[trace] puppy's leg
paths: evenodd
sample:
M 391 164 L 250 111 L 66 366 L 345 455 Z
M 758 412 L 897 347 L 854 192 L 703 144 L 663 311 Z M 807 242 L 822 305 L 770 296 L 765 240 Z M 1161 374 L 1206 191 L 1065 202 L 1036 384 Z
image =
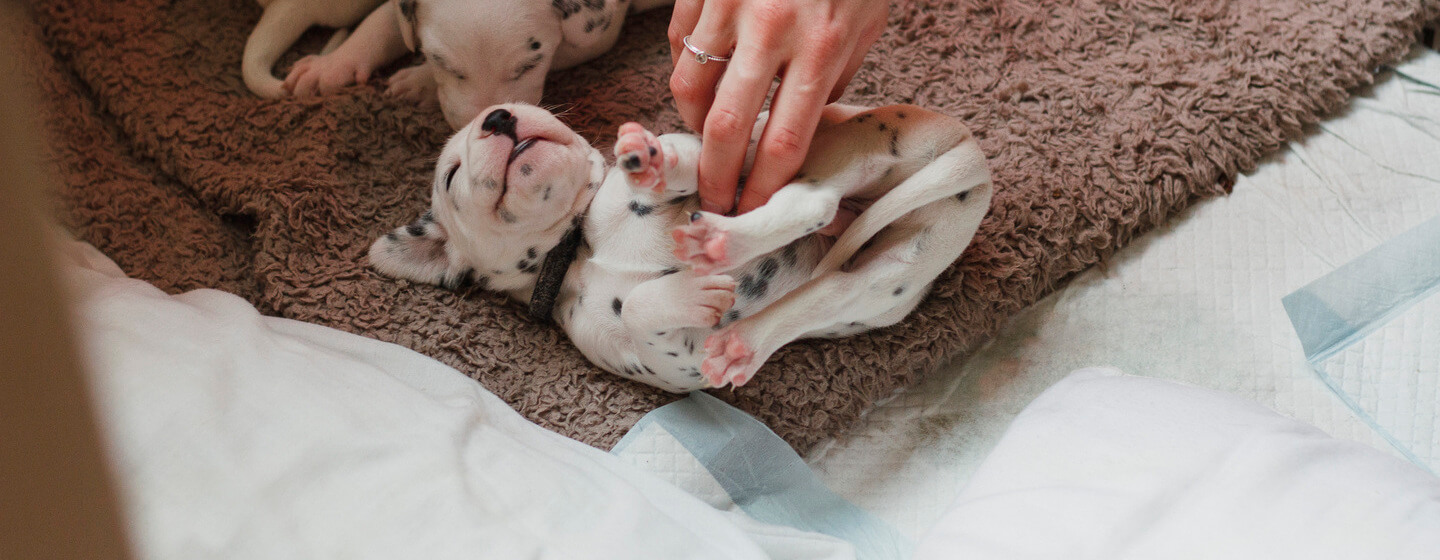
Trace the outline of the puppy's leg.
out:
M 964 197 L 948 197 L 915 210 L 880 232 L 868 248 L 855 256 L 852 267 L 827 273 L 796 289 L 763 310 L 713 333 L 704 344 L 707 355 L 701 370 L 709 384 L 717 387 L 729 383 L 739 386 L 749 381 L 765 361 L 780 347 L 804 336 L 833 336 L 887 326 L 904 318 L 923 298 L 931 282 L 959 257 L 973 236 L 988 207 L 991 188 L 988 183 L 969 190 Z
M 688 196 L 698 192 L 697 173 L 700 144 L 699 139 L 691 135 L 679 134 L 667 134 L 658 137 L 637 123 L 629 122 L 620 127 L 615 147 L 617 167 L 624 171 L 632 187 L 647 190 L 670 199 L 682 196 Z
M 618 303 L 622 320 L 641 365 L 637 371 L 654 375 L 672 390 L 691 390 L 702 387 L 701 373 L 695 366 L 704 333 L 719 323 L 723 314 L 734 305 L 736 282 L 727 275 L 694 276 L 687 270 L 644 282 L 633 288 L 627 299 Z
M 646 340 L 656 332 L 692 327 L 713 327 L 719 323 L 723 314 L 734 305 L 736 280 L 724 275 L 699 276 L 682 271 L 643 282 L 632 289 L 627 299 L 619 303 L 621 320 L 638 340 Z
M 698 274 L 710 274 L 728 271 L 766 253 L 773 251 L 805 235 L 818 231 L 835 220 L 842 196 L 842 189 L 823 184 L 793 183 L 778 190 L 765 205 L 740 216 L 728 217 L 706 212 L 695 212 L 690 224 L 676 228 L 672 233 L 676 243 L 675 254 L 683 262 L 689 263 Z

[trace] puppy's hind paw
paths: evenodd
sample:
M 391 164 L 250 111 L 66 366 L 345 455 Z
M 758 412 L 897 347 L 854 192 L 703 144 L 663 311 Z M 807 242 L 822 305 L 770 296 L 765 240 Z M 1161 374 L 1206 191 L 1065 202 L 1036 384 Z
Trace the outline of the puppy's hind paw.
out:
M 677 227 L 671 232 L 675 243 L 674 254 L 680 260 L 690 265 L 697 274 L 712 274 L 721 270 L 730 265 L 730 235 L 720 226 L 721 216 L 704 212 L 696 212 L 690 224 Z
M 702 363 L 701 372 L 708 384 L 712 387 L 718 388 L 730 384 L 736 387 L 744 385 L 755 375 L 763 361 L 739 332 L 732 328 L 712 334 L 705 342 L 706 358 Z
M 617 165 L 623 170 L 634 187 L 653 190 L 658 193 L 665 189 L 665 181 L 662 168 L 666 162 L 666 154 L 657 137 L 638 123 L 629 122 L 621 125 L 615 146 Z

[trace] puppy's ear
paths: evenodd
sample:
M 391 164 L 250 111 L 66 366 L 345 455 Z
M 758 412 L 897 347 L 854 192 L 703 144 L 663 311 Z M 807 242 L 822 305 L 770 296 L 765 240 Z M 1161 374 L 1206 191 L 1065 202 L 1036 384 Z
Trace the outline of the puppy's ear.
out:
M 420 48 L 418 36 L 418 9 L 417 0 L 395 0 L 399 18 L 398 25 L 402 35 L 403 42 L 410 52 L 417 52 Z
M 472 271 L 453 262 L 447 250 L 448 237 L 443 227 L 434 220 L 432 212 L 427 212 L 413 223 L 399 228 L 378 239 L 369 249 L 369 258 L 372 266 L 382 273 L 390 276 L 439 285 L 449 289 L 457 288 L 469 280 Z

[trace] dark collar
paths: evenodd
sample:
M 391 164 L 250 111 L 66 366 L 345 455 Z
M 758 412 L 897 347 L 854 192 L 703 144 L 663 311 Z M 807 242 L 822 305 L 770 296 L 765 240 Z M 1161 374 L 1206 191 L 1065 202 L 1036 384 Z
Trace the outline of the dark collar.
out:
M 547 253 L 538 272 L 536 284 L 531 296 L 529 315 L 536 320 L 544 323 L 553 321 L 553 309 L 567 273 L 577 254 L 583 239 L 584 213 L 573 218 L 571 228 L 566 232 L 558 244 Z

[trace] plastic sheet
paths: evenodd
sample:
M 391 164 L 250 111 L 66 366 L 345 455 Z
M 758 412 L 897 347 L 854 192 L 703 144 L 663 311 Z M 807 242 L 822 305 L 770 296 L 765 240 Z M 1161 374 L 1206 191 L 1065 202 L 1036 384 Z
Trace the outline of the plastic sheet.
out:
M 620 455 L 634 442 L 649 430 L 659 427 L 680 443 L 714 478 L 733 502 L 752 518 L 762 522 L 830 535 L 852 543 L 858 560 L 898 560 L 910 557 L 914 545 L 892 527 L 830 491 L 791 447 L 753 417 L 705 393 L 695 392 L 685 399 L 656 409 L 641 419 L 611 452 Z
M 1437 410 L 1440 406 L 1440 215 L 1383 244 L 1281 299 L 1304 348 L 1306 359 L 1323 382 L 1412 462 L 1433 472 L 1440 472 L 1440 431 L 1436 431 Z

